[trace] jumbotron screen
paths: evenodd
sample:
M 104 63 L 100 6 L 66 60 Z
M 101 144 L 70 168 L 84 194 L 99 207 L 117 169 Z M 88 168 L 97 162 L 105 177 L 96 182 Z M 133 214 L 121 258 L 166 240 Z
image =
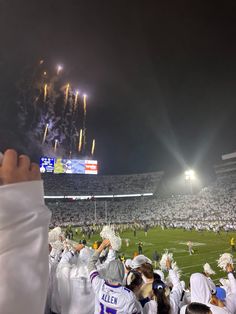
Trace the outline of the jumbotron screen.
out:
M 74 174 L 97 174 L 98 172 L 98 164 L 96 160 L 85 160 L 71 159 L 57 158 L 45 157 L 41 157 L 40 162 L 40 169 L 41 173 L 50 173 L 61 174 L 65 173 Z

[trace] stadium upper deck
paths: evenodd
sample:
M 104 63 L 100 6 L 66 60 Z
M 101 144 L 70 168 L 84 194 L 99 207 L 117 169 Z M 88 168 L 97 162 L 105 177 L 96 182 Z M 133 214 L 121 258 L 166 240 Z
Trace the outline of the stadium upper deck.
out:
M 87 175 L 65 174 L 43 174 L 44 185 L 45 189 L 45 196 L 56 196 L 63 195 L 61 196 L 74 195 L 109 195 L 142 193 L 153 193 L 159 188 L 161 180 L 163 176 L 164 172 L 153 172 L 151 173 L 138 174 L 126 175 L 101 175 L 93 176 Z

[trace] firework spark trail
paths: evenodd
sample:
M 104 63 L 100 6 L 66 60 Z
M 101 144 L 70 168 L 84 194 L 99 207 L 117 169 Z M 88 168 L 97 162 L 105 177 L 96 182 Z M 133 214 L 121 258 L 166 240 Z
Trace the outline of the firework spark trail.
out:
M 82 139 L 83 131 L 84 130 L 80 129 L 80 133 L 79 140 L 78 152 L 80 153 L 82 148 Z
M 86 149 L 91 149 L 90 153 L 94 154 L 95 148 L 95 139 L 92 147 L 87 147 L 86 139 L 87 133 L 86 125 L 87 107 L 87 96 L 84 94 L 80 99 L 80 94 L 78 90 L 74 91 L 73 96 L 71 87 L 69 83 L 61 84 L 61 76 L 63 69 L 61 65 L 57 65 L 52 78 L 49 71 L 46 68 L 46 62 L 42 59 L 38 61 L 32 78 L 32 69 L 29 74 L 30 80 L 26 77 L 19 86 L 20 92 L 20 98 L 18 102 L 19 110 L 19 121 L 20 127 L 24 129 L 31 140 L 38 143 L 39 148 L 48 153 L 57 153 L 62 150 L 68 154 L 70 152 L 86 153 Z
M 87 113 L 86 108 L 87 107 L 86 98 L 87 96 L 85 94 L 83 98 L 84 98 L 84 115 L 86 118 L 86 111 Z
M 85 93 L 83 98 L 84 100 L 84 110 L 83 125 L 83 149 L 85 152 L 86 144 L 86 120 L 87 108 L 86 97 L 87 97 Z
M 68 100 L 69 92 L 70 84 L 68 83 L 66 87 L 65 96 L 65 106 L 67 104 Z
M 48 87 L 46 83 L 44 86 L 44 102 L 46 102 L 47 98 L 47 91 Z
M 78 98 L 79 93 L 77 90 L 75 94 L 74 108 L 73 110 L 75 111 L 77 106 Z
M 54 145 L 54 151 L 56 154 L 58 144 L 58 140 L 56 138 Z
M 43 145 L 45 142 L 45 141 L 47 134 L 49 124 L 47 122 L 45 129 L 42 143 Z
M 92 144 L 91 155 L 93 156 L 94 155 L 95 147 L 95 139 L 93 139 Z

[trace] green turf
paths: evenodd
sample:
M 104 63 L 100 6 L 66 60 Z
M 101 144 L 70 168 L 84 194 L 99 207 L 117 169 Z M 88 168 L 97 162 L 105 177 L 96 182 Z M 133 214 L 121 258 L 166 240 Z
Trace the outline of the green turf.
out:
M 218 259 L 220 254 L 231 251 L 229 240 L 233 235 L 236 239 L 236 232 L 229 232 L 231 233 L 221 232 L 219 235 L 212 232 L 207 232 L 185 231 L 181 229 L 167 229 L 163 230 L 160 228 L 149 229 L 147 237 L 145 237 L 144 231 L 138 230 L 135 238 L 132 231 L 126 231 L 120 234 L 122 241 L 122 245 L 120 253 L 124 253 L 126 258 L 132 258 L 135 251 L 137 251 L 137 244 L 140 239 L 143 243 L 143 254 L 152 259 L 153 253 L 156 249 L 160 255 L 167 249 L 174 254 L 174 258 L 182 272 L 181 278 L 188 283 L 191 273 L 196 272 L 200 272 L 203 270 L 202 266 L 206 261 L 211 265 L 212 269 L 216 271 L 216 275 L 212 276 L 212 279 L 216 281 L 219 278 L 225 277 L 226 274 L 217 267 L 216 259 Z M 194 254 L 190 256 L 188 252 L 186 242 L 192 241 L 193 243 Z M 101 240 L 100 236 L 97 234 L 87 241 L 90 246 L 96 240 Z M 126 247 L 124 239 L 130 239 L 130 246 Z M 75 239 L 81 239 L 81 233 Z M 236 254 L 234 252 L 234 259 L 236 258 Z

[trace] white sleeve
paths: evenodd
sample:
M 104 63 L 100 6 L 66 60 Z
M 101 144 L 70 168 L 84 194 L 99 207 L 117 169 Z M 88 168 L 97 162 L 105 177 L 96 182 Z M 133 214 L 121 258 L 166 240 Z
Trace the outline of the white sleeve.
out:
M 173 285 L 173 287 L 170 294 L 170 302 L 172 309 L 172 311 L 177 313 L 179 308 L 181 296 L 182 296 L 182 292 L 183 290 L 179 279 L 175 271 L 171 269 L 169 271 L 169 276 Z
M 104 283 L 105 282 L 104 279 L 101 278 L 97 270 L 93 270 L 95 271 L 90 272 L 90 278 L 92 287 L 96 295 L 97 294 L 98 294 L 101 288 L 101 287 Z
M 127 313 L 134 314 L 143 314 L 143 312 L 141 304 L 139 305 L 137 304 L 139 303 L 134 301 L 133 303 L 127 305 L 126 308 Z
M 63 264 L 64 263 L 68 263 L 70 264 L 73 257 L 74 257 L 70 251 L 68 252 L 67 252 L 63 254 L 59 263 L 59 265 Z
M 1 313 L 8 314 L 16 313 L 33 314 L 42 314 L 44 311 L 48 286 L 48 274 L 49 270 L 48 263 L 49 263 L 48 256 L 49 251 L 48 246 L 48 230 L 51 213 L 44 204 L 43 193 L 43 181 L 33 181 L 0 186 L 0 267 L 1 271 L 0 282 L 0 305 Z
M 143 310 L 143 314 L 157 314 L 157 302 L 153 300 L 151 300 L 145 304 Z
M 233 274 L 234 273 L 228 273 L 228 277 L 230 284 L 231 291 L 232 293 L 236 293 L 236 280 Z

